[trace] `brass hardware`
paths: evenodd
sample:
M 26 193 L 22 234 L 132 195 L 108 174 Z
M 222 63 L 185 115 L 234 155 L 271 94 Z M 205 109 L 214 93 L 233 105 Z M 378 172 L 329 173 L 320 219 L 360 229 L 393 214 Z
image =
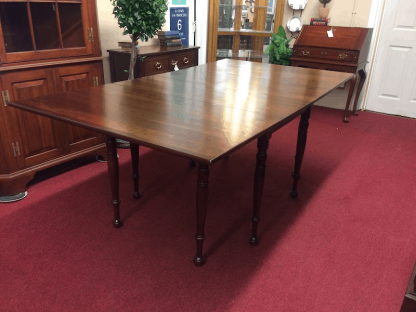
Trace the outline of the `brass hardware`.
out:
M 93 28 L 88 28 L 88 38 L 89 42 L 93 42 L 94 40 Z
M 158 61 L 155 65 L 155 68 L 159 70 L 160 68 L 161 70 L 162 66 Z
M 99 85 L 98 76 L 94 76 L 96 77 L 93 77 L 93 86 L 98 86 Z
M 186 57 L 184 57 L 183 62 L 184 64 L 188 64 L 189 63 L 189 59 Z
M 20 151 L 18 142 L 14 143 L 12 143 L 12 150 L 13 148 L 14 157 L 20 156 Z
M 327 55 L 329 53 L 325 52 L 321 52 L 322 55 Z
M 7 104 L 10 100 L 9 93 L 7 89 L 6 91 L 2 91 L 2 95 L 4 106 L 7 106 Z
M 344 53 L 340 53 L 342 54 L 339 54 L 339 58 L 342 59 L 342 60 L 347 58 L 348 56 L 348 55 Z
M 178 62 L 179 61 L 173 61 L 172 59 L 171 64 L 172 66 L 176 66 Z
M 310 54 L 310 51 L 306 50 L 302 51 L 302 54 L 305 55 L 305 56 Z

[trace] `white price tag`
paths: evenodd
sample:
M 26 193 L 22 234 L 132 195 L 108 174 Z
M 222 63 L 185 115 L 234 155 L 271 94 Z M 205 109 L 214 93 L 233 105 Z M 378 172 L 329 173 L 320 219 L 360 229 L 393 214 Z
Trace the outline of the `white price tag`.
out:
M 330 38 L 334 37 L 333 32 L 334 31 L 331 30 L 327 31 L 328 35 L 329 39 Z
M 179 69 L 177 65 L 175 65 L 174 70 L 174 71 L 178 71 Z

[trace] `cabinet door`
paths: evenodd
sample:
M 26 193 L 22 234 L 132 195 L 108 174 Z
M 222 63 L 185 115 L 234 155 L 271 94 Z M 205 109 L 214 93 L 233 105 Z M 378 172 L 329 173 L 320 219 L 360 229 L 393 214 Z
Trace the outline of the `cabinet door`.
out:
M 17 151 L 14 156 L 18 158 L 19 168 L 29 167 L 34 165 L 56 157 L 63 153 L 63 146 L 61 142 L 61 137 L 62 133 L 58 122 L 45 117 L 7 106 L 7 117 L 9 121 L 10 132 L 12 136 L 12 142 L 17 145 Z M 42 96 L 50 94 L 55 92 L 53 81 L 53 76 L 50 70 L 41 69 L 39 70 L 6 74 L 2 76 L 3 88 L 9 91 L 10 100 L 16 100 Z
M 56 88 L 58 92 L 62 92 L 75 90 L 85 88 L 93 87 L 95 78 L 99 83 L 101 82 L 102 68 L 100 72 L 100 64 L 94 64 L 90 65 L 83 65 L 62 67 L 54 70 Z M 69 124 L 65 124 L 66 129 L 68 134 L 69 146 L 68 152 L 72 153 L 95 145 L 103 141 L 102 136 L 93 131 L 83 128 L 75 126 Z
M 0 1 L 0 52 L 1 62 L 10 63 L 23 61 L 48 59 L 92 54 L 92 42 L 94 41 L 93 28 L 90 28 L 89 13 L 90 9 L 88 5 L 89 1 L 85 0 L 67 0 L 45 1 L 19 0 L 17 1 Z

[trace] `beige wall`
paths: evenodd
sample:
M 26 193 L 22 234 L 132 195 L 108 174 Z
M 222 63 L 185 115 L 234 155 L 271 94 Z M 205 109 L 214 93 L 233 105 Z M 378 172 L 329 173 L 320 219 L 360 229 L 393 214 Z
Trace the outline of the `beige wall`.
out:
M 367 27 L 371 6 L 372 0 L 332 0 L 327 6 L 330 10 L 328 18 L 330 18 L 329 26 L 363 27 Z M 349 84 L 343 89 L 338 89 L 328 95 L 317 103 L 318 105 L 336 108 L 344 108 L 347 99 Z M 309 25 L 311 17 L 318 17 L 318 8 L 324 6 L 317 0 L 309 0 L 305 8 L 302 13 L 302 20 L 304 25 Z M 288 21 L 293 15 L 293 10 L 289 6 L 286 0 L 283 0 L 286 2 L 283 20 L 283 26 L 287 29 L 286 25 Z M 299 16 L 302 11 L 296 10 L 294 14 Z M 292 35 L 288 30 L 287 32 L 288 38 Z M 355 11 L 354 8 L 354 1 L 355 3 Z M 295 40 L 292 40 L 292 45 Z

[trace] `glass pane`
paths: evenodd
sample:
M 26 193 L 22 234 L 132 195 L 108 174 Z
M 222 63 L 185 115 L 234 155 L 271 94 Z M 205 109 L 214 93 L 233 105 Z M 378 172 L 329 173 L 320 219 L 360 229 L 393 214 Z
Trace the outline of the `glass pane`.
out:
M 268 54 L 263 52 L 267 49 L 269 43 L 266 44 L 264 37 L 251 36 L 247 36 L 241 35 L 240 40 L 237 51 L 233 51 L 233 45 L 235 38 L 238 38 L 238 36 L 228 35 L 219 35 L 217 43 L 217 60 L 233 58 L 234 59 L 267 63 L 269 62 L 268 58 Z
M 232 57 L 233 39 L 233 35 L 220 35 L 218 36 L 217 45 L 217 60 L 219 60 Z
M 57 49 L 61 48 L 57 23 L 56 12 L 56 8 L 54 3 L 31 3 L 30 6 L 33 26 L 35 38 L 35 42 L 37 50 L 53 49 Z
M 232 29 L 234 24 L 235 5 L 232 3 L 236 1 L 234 0 L 220 0 L 219 5 L 218 27 L 218 28 L 223 29 Z
M 67 4 L 59 3 L 59 11 L 61 30 L 64 48 L 81 47 L 85 47 L 84 35 L 83 28 L 81 10 L 81 4 Z
M 237 59 L 243 60 L 260 62 L 264 63 L 268 63 L 268 54 L 264 53 L 268 46 L 268 41 L 266 45 L 266 40 L 271 38 L 267 38 L 252 36 L 240 36 L 240 39 L 238 55 L 237 54 L 234 56 L 239 58 Z M 258 48 L 255 47 L 258 46 Z
M 27 3 L 4 3 L 3 1 L 0 5 L 0 17 L 4 40 L 6 53 L 14 52 L 27 51 L 32 51 L 33 49 L 27 10 Z
M 243 0 L 243 5 L 236 5 L 236 0 L 220 0 L 219 6 L 218 27 L 220 30 L 237 29 L 254 30 L 270 32 L 274 21 L 275 0 L 268 0 L 267 6 L 255 6 L 255 0 Z

